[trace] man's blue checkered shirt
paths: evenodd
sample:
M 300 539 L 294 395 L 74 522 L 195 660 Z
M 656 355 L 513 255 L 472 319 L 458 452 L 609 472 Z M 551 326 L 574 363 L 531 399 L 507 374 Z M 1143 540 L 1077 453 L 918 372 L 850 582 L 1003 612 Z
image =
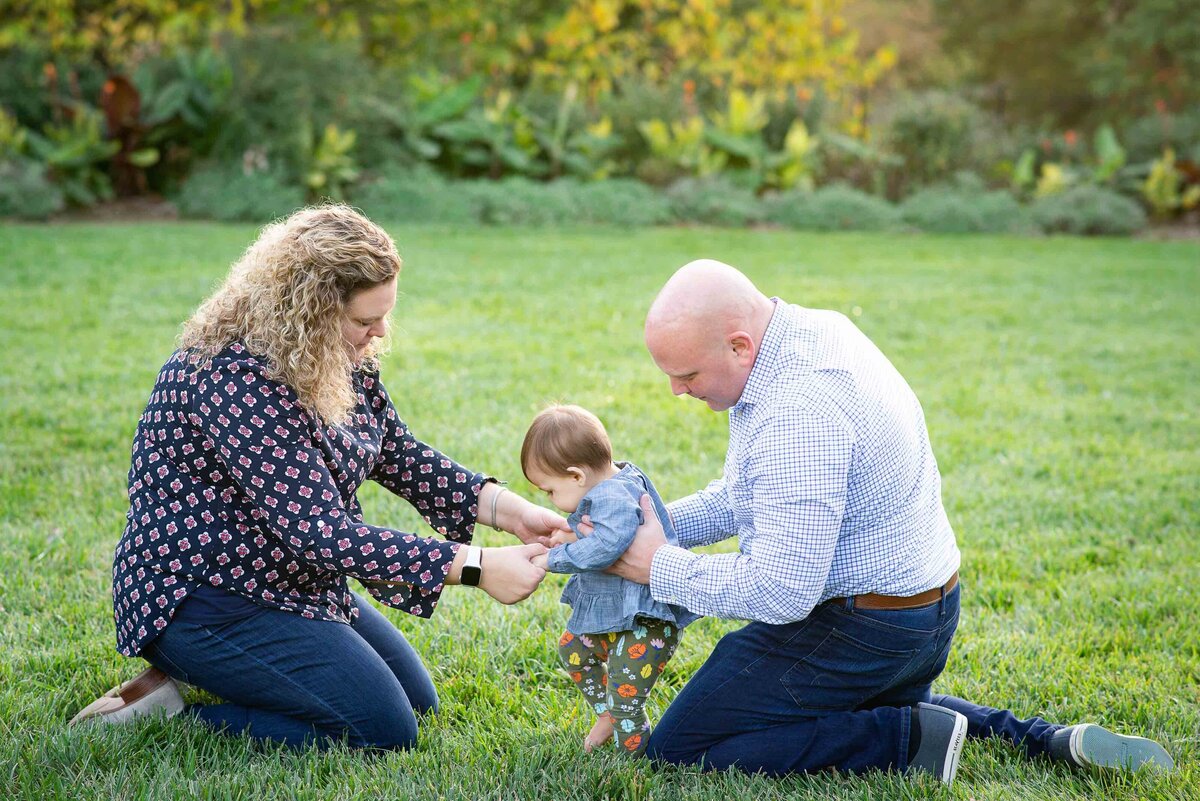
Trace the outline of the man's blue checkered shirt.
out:
M 944 584 L 959 566 L 960 555 L 941 501 L 940 477 L 919 400 L 893 365 L 843 314 L 799 307 L 774 299 L 776 308 L 739 402 L 729 411 L 730 433 L 723 477 L 668 507 L 681 545 L 660 547 L 653 560 L 650 586 L 654 597 L 704 615 L 779 624 L 801 620 L 823 599 L 871 592 L 906 597 Z M 686 550 L 737 535 L 740 546 L 735 554 L 695 554 Z

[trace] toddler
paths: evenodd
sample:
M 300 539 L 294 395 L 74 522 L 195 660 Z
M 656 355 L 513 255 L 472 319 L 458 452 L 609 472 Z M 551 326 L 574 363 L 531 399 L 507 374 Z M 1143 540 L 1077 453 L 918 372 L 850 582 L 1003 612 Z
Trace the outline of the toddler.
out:
M 647 586 L 604 572 L 626 550 L 643 520 L 639 497 L 649 493 L 669 543 L 678 543 L 663 502 L 649 479 L 632 463 L 613 463 L 610 440 L 599 418 L 577 405 L 555 405 L 537 415 L 526 434 L 520 457 L 525 478 L 548 495 L 558 509 L 571 513 L 568 522 L 577 535 L 580 520 L 587 514 L 594 529 L 590 535 L 555 547 L 540 559 L 551 572 L 572 573 L 560 600 L 573 608 L 567 626 L 558 643 L 561 662 L 598 717 L 583 744 L 588 753 L 612 737 L 620 750 L 638 756 L 645 750 L 651 726 L 643 707 L 649 692 L 676 648 L 681 629 L 698 617 L 685 609 L 655 601 Z

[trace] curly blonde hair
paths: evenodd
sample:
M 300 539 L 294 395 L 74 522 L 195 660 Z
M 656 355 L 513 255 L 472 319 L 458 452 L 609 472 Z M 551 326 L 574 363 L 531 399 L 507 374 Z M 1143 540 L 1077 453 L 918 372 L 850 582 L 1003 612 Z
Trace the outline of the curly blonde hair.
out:
M 386 339 L 374 342 L 356 367 L 340 326 L 353 294 L 397 277 L 403 264 L 392 239 L 383 229 L 349 206 L 332 204 L 302 209 L 266 227 L 232 267 L 222 286 L 204 301 L 183 327 L 179 345 L 190 352 L 201 367 L 234 341 L 242 341 L 251 352 L 265 359 L 268 377 L 292 387 L 304 407 L 330 425 L 344 422 L 357 402 L 352 377 L 354 369 L 378 369 L 378 356 L 386 350 Z

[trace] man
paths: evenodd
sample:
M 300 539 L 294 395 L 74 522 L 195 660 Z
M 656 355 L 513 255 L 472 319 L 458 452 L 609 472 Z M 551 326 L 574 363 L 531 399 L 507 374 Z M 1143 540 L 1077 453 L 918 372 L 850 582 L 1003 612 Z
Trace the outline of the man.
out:
M 920 403 L 888 359 L 844 315 L 794 306 L 764 295 L 741 272 L 720 262 L 705 260 L 686 264 L 664 286 L 647 314 L 645 344 L 676 395 L 689 394 L 716 411 L 729 410 L 729 442 L 722 479 L 668 507 L 681 546 L 667 545 L 652 514 L 613 572 L 650 586 L 654 598 L 709 616 L 749 620 L 750 624 L 725 636 L 664 715 L 652 734 L 647 753 L 666 762 L 780 775 L 821 769 L 923 771 L 947 783 L 954 779 L 965 736 L 999 736 L 1075 766 L 1173 766 L 1164 748 L 1151 740 L 1114 734 L 1094 724 L 1066 727 L 930 693 L 946 662 L 959 614 L 959 552 L 941 501 L 940 481 Z M 737 535 L 738 552 L 706 555 L 687 550 Z

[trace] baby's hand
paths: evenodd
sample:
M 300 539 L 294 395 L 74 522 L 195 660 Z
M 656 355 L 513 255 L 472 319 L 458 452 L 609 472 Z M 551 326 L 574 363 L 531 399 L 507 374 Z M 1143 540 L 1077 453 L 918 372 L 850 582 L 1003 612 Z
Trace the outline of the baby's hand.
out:
M 546 554 L 540 554 L 531 558 L 530 561 L 533 566 L 540 568 L 544 570 L 548 569 L 548 558 Z
M 561 531 L 554 532 L 548 539 L 549 544 L 548 547 L 553 547 L 577 542 L 577 538 L 573 532 L 569 530 L 565 532 Z

